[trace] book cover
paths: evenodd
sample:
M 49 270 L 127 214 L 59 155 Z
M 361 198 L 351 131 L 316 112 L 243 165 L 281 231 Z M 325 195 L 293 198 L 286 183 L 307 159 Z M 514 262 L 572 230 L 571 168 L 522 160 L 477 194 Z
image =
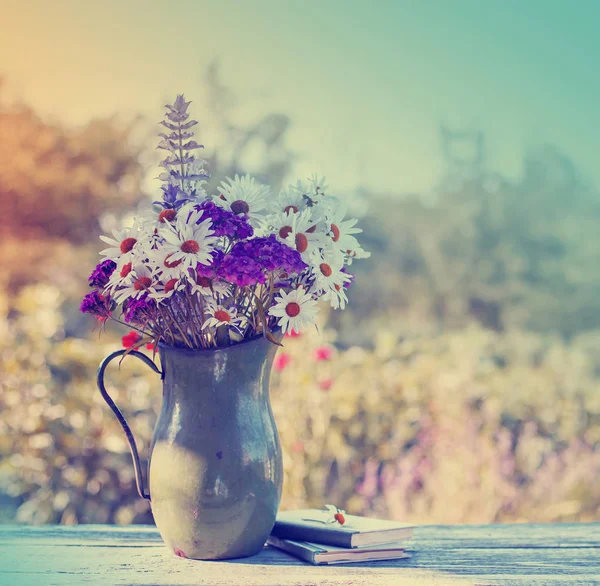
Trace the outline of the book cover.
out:
M 345 515 L 346 522 L 342 525 L 338 523 L 325 523 L 331 516 L 328 511 L 316 509 L 304 509 L 306 510 L 284 511 L 279 513 L 271 535 L 280 538 L 336 546 L 346 548 L 353 548 L 378 545 L 410 539 L 413 533 L 413 525 L 390 521 L 350 515 Z
M 391 543 L 386 545 L 352 549 L 278 538 L 271 535 L 266 542 L 270 545 L 287 552 L 314 565 L 324 565 L 363 562 L 369 561 L 402 559 L 410 557 L 400 545 Z

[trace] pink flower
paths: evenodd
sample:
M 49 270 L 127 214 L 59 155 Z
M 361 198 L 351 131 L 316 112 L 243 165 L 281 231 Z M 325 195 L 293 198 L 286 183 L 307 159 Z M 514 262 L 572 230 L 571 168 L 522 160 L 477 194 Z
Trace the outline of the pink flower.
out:
M 323 361 L 330 360 L 333 355 L 333 348 L 326 346 L 320 346 L 315 349 L 314 354 L 314 359 L 317 361 Z
M 328 391 L 330 390 L 332 386 L 334 381 L 333 378 L 328 378 L 321 380 L 318 384 L 319 388 L 323 391 Z
M 132 331 L 122 337 L 122 344 L 124 348 L 130 348 L 134 346 L 141 338 L 139 334 L 134 331 Z
M 278 372 L 282 371 L 291 363 L 292 359 L 290 355 L 286 353 L 281 353 L 276 356 L 274 363 L 274 369 Z
M 151 351 L 155 349 L 155 345 L 152 343 L 147 343 L 146 345 L 146 349 Z

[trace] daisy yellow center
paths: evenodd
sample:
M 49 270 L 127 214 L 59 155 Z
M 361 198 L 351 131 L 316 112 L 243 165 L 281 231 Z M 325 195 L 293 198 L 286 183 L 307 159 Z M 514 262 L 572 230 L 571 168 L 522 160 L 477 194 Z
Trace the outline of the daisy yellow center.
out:
M 120 251 L 124 254 L 130 252 L 133 248 L 137 241 L 135 238 L 129 237 L 130 238 L 126 238 L 121 242 L 120 247 Z
M 172 279 L 171 279 L 165 284 L 164 289 L 164 293 L 168 293 L 173 290 L 178 280 L 174 278 Z
M 248 213 L 249 209 L 248 203 L 242 200 L 236 200 L 230 205 L 231 209 L 234 214 Z
M 214 317 L 218 320 L 222 322 L 228 323 L 232 320 L 231 319 L 230 315 L 224 310 L 218 310 L 214 312 Z
M 319 267 L 321 272 L 325 277 L 329 277 L 332 273 L 332 269 L 330 265 L 326 263 L 321 263 Z
M 163 263 L 166 268 L 174 268 L 180 265 L 182 261 L 180 260 L 173 261 L 169 261 L 169 259 L 172 255 L 173 254 L 169 254 L 165 259 Z
M 306 251 L 308 247 L 308 241 L 307 237 L 303 234 L 301 233 L 297 233 L 295 239 L 296 248 L 298 252 L 302 253 Z
M 293 213 L 297 213 L 298 212 L 298 208 L 296 206 L 292 205 L 289 205 L 284 209 L 285 213 L 289 213 L 291 210 Z
M 286 305 L 285 310 L 287 315 L 292 318 L 298 316 L 300 312 L 300 305 L 295 302 L 291 302 Z
M 120 276 L 123 278 L 124 278 L 131 272 L 132 268 L 132 263 L 126 263 L 122 268 L 120 272 Z
M 332 223 L 331 225 L 332 239 L 335 243 L 339 240 L 340 236 L 340 231 L 337 225 Z
M 279 231 L 279 235 L 281 238 L 285 240 L 289 235 L 292 231 L 292 227 L 290 226 L 283 226 Z
M 200 247 L 198 243 L 194 240 L 188 240 L 184 242 L 183 242 L 181 246 L 181 250 L 185 253 L 195 254 L 196 252 L 197 254 L 200 249 Z
M 150 278 L 148 277 L 140 277 L 135 281 L 134 288 L 134 289 L 138 291 L 146 289 L 151 286 L 152 282 Z
M 203 276 L 199 276 L 197 279 L 197 284 L 202 287 L 210 288 L 212 284 L 211 278 Z
M 162 211 L 161 211 L 158 217 L 159 222 L 164 223 L 168 220 L 169 222 L 174 220 L 176 216 L 176 211 L 172 209 L 166 209 Z

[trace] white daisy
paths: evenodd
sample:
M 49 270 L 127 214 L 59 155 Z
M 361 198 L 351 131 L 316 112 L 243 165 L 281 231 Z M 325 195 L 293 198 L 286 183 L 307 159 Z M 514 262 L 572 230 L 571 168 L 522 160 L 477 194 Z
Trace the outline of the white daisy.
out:
M 349 267 L 351 265 L 354 259 L 365 259 L 371 257 L 371 253 L 366 251 L 357 243 L 356 247 L 352 249 L 348 249 L 344 251 L 345 255 L 346 263 Z
M 165 223 L 172 223 L 176 222 L 177 210 L 168 208 L 164 209 L 155 204 L 144 202 L 138 208 L 136 219 L 142 230 L 151 233 L 163 227 Z
M 212 235 L 211 223 L 208 219 L 198 224 L 196 223 L 202 215 L 202 211 L 195 211 L 188 216 L 180 214 L 174 227 L 169 224 L 159 231 L 166 241 L 164 248 L 167 253 L 171 255 L 169 259 L 170 264 L 182 259 L 182 269 L 195 268 L 198 263 L 208 265 L 212 259 L 211 253 L 218 239 Z
M 121 257 L 127 255 L 132 256 L 134 248 L 138 241 L 139 232 L 137 222 L 131 227 L 127 228 L 123 228 L 119 230 L 112 230 L 113 238 L 102 235 L 101 234 L 100 239 L 111 246 L 102 250 L 99 254 L 116 262 Z
M 236 328 L 238 330 L 246 324 L 247 320 L 246 316 L 237 316 L 237 308 L 226 308 L 221 305 L 215 305 L 209 306 L 207 313 L 210 317 L 206 320 L 202 326 L 203 329 L 210 327 L 216 328 L 224 325 Z
M 114 297 L 117 303 L 121 303 L 130 298 L 136 299 L 140 297 L 145 293 L 151 295 L 156 292 L 157 281 L 150 267 L 146 264 L 139 262 L 133 265 L 129 274 L 133 276 L 127 283 L 116 290 Z
M 231 294 L 233 287 L 232 285 L 223 281 L 205 276 L 201 276 L 196 273 L 195 276 L 188 273 L 188 279 L 192 287 L 192 293 L 198 293 L 207 296 L 217 295 L 221 297 L 226 297 Z
M 286 190 L 281 190 L 277 198 L 271 203 L 271 210 L 273 214 L 289 213 L 290 212 L 295 213 L 303 211 L 307 206 L 307 201 L 304 199 L 302 194 L 291 187 Z
M 106 287 L 106 291 L 113 291 L 121 287 L 125 287 L 129 286 L 133 283 L 135 275 L 132 271 L 132 266 L 136 260 L 135 257 L 127 254 L 117 260 L 117 265 L 110 278 Z
M 279 325 L 285 334 L 293 330 L 299 332 L 306 327 L 315 323 L 317 310 L 317 302 L 312 299 L 313 298 L 300 287 L 288 293 L 282 292 L 276 297 L 274 305 L 269 309 L 268 314 L 277 318 L 278 327 Z
M 326 232 L 335 247 L 342 251 L 350 249 L 355 249 L 359 247 L 357 239 L 351 235 L 363 232 L 360 228 L 355 227 L 358 221 L 357 219 L 344 219 L 346 211 L 346 206 L 341 205 L 329 207 L 326 213 L 326 223 L 327 225 Z
M 343 287 L 344 283 L 348 282 L 352 279 L 348 274 L 342 271 L 344 264 L 344 256 L 335 248 L 329 247 L 323 250 L 315 251 L 311 256 L 311 264 L 317 288 L 321 289 L 326 292 L 333 289 L 336 290 L 336 287 Z
M 247 214 L 250 224 L 255 228 L 259 228 L 263 225 L 267 209 L 267 200 L 269 193 L 269 189 L 267 186 L 257 183 L 250 175 L 240 176 L 236 174 L 234 179 L 228 178 L 227 181 L 221 183 L 219 196 L 214 198 L 214 202 L 218 205 L 237 214 Z
M 154 268 L 155 272 L 161 276 L 161 280 L 166 281 L 175 278 L 179 278 L 187 272 L 183 259 L 180 258 L 176 260 L 173 258 L 174 254 L 170 246 L 160 246 L 160 247 L 150 251 L 148 254 L 148 261 Z
M 185 289 L 186 281 L 182 276 L 177 277 L 172 277 L 165 281 L 156 283 L 154 291 L 150 293 L 150 297 L 154 299 L 159 303 L 171 297 L 176 292 Z
M 270 219 L 271 226 L 274 232 L 279 239 L 298 251 L 306 262 L 314 250 L 324 246 L 327 242 L 327 238 L 315 228 L 318 226 L 312 222 L 312 213 L 310 209 L 305 210 L 297 213 L 291 212 L 279 214 Z
M 322 297 L 322 299 L 329 302 L 332 308 L 344 310 L 349 300 L 348 299 L 346 293 L 345 287 L 342 285 L 335 284 L 333 288 L 326 291 Z
M 290 187 L 302 196 L 305 202 L 309 205 L 318 204 L 326 195 L 328 187 L 325 183 L 325 177 L 320 178 L 315 174 L 306 181 L 298 180 L 294 186 Z

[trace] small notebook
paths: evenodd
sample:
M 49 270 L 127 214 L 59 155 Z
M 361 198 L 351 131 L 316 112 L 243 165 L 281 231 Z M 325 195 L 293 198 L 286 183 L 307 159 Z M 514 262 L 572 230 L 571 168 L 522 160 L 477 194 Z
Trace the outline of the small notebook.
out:
M 330 545 L 345 548 L 353 548 L 378 545 L 410 539 L 413 534 L 413 525 L 391 521 L 375 519 L 351 515 L 345 515 L 346 522 L 342 525 L 338 524 L 326 524 L 318 521 L 330 519 L 331 515 L 328 511 L 316 509 L 285 511 L 279 513 L 271 535 L 278 538 Z
M 358 549 L 352 549 L 278 538 L 272 535 L 267 539 L 268 544 L 287 552 L 314 565 L 323 565 L 384 560 L 393 560 L 411 557 L 397 544 L 391 544 Z

